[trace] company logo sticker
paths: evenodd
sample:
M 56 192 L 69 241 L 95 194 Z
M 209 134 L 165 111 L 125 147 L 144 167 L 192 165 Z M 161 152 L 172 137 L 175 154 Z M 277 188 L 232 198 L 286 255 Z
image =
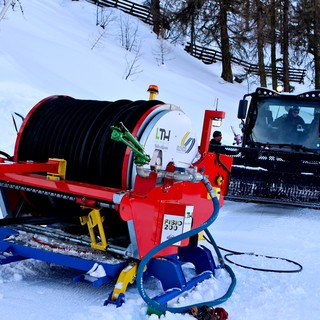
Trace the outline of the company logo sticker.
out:
M 171 130 L 168 130 L 168 132 L 163 128 L 157 128 L 156 131 L 156 140 L 166 141 L 170 141 L 170 136 Z
M 192 149 L 195 144 L 196 139 L 189 136 L 191 132 L 189 131 L 187 132 L 186 132 L 182 139 L 180 144 L 177 148 L 177 152 L 178 151 L 186 153 L 189 153 Z

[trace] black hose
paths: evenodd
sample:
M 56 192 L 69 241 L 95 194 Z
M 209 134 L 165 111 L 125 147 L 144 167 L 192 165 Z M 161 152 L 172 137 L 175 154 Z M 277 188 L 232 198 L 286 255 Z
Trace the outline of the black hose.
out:
M 163 102 L 156 100 L 143 100 L 133 101 L 124 99 L 112 102 L 108 101 L 81 100 L 66 96 L 52 96 L 41 101 L 30 111 L 21 127 L 16 144 L 14 158 L 16 162 L 31 160 L 37 162 L 46 162 L 50 158 L 59 158 L 67 161 L 66 179 L 68 180 L 124 190 L 131 189 L 131 164 L 125 156 L 128 147 L 111 139 L 112 126 L 122 122 L 131 132 L 140 126 L 149 111 L 158 105 L 163 105 Z M 24 191 L 24 197 L 33 210 L 47 212 L 51 210 L 53 214 L 66 208 L 69 213 L 77 216 L 81 208 L 77 205 L 64 200 Z
M 7 160 L 12 161 L 13 161 L 13 157 L 11 156 L 7 153 L 3 151 L 0 151 L 0 155 L 4 156 Z
M 20 137 L 16 148 L 15 161 L 21 161 L 32 160 L 38 162 L 44 162 L 51 158 L 61 158 L 67 160 L 67 179 L 70 180 L 88 183 L 114 188 L 130 188 L 130 186 L 123 186 L 123 168 L 126 149 L 126 145 L 117 143 L 111 139 L 112 126 L 122 121 L 130 132 L 135 128 L 142 117 L 150 108 L 163 103 L 156 100 L 140 101 L 121 100 L 113 102 L 89 100 L 80 100 L 65 96 L 54 96 L 45 100 L 30 112 L 20 133 Z
M 219 249 L 226 252 L 230 252 L 229 253 L 224 255 L 224 259 L 230 263 L 239 266 L 243 268 L 250 269 L 256 271 L 268 272 L 283 273 L 294 273 L 301 272 L 303 268 L 302 265 L 295 261 L 286 258 L 270 256 L 251 253 L 239 252 L 220 247 L 218 246 Z M 276 259 L 285 261 L 289 263 L 291 263 L 297 266 L 297 269 L 288 270 L 274 269 L 270 269 L 253 267 L 241 264 L 235 262 L 230 259 L 231 256 L 238 256 L 240 255 L 246 255 L 250 256 L 261 257 L 269 259 Z M 212 244 L 211 240 L 207 238 L 204 235 L 204 239 L 211 244 Z

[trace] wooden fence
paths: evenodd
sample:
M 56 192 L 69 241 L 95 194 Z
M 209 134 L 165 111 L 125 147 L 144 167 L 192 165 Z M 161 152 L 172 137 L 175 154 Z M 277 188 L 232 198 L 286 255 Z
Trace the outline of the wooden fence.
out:
M 87 1 L 102 7 L 110 7 L 117 8 L 126 13 L 136 17 L 138 18 L 145 23 L 150 24 L 148 25 L 153 25 L 153 21 L 151 12 L 149 8 L 145 6 L 126 0 L 87 0 Z
M 218 61 L 222 61 L 222 53 L 216 50 L 196 45 L 191 46 L 189 42 L 185 48 L 188 53 L 202 61 L 206 64 L 210 64 L 214 63 Z M 253 64 L 243 60 L 233 57 L 231 59 L 232 63 L 242 66 L 248 74 L 252 74 L 259 75 L 259 68 L 257 64 Z M 302 83 L 304 82 L 304 78 L 306 74 L 306 70 L 304 69 L 289 68 L 289 82 L 295 82 Z M 277 75 L 277 79 L 283 80 L 283 67 L 277 67 L 276 70 Z M 272 77 L 272 70 L 271 66 L 265 66 L 266 75 Z

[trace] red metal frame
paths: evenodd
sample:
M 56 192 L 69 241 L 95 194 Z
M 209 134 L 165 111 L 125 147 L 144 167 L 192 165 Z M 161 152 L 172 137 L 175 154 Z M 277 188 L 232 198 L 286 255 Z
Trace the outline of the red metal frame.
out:
M 0 181 L 4 181 L 8 183 L 13 183 L 19 185 L 26 186 L 53 191 L 59 193 L 64 193 L 78 197 L 82 200 L 83 204 L 88 199 L 99 201 L 113 202 L 113 194 L 124 191 L 120 189 L 116 189 L 94 185 L 78 182 L 61 180 L 59 181 L 54 181 L 47 179 L 44 175 L 25 173 L 0 173 Z M 0 168 L 3 167 L 1 163 Z
M 203 124 L 201 141 L 200 146 L 200 153 L 203 155 L 208 152 L 210 139 L 211 137 L 211 133 L 212 123 L 214 119 L 221 119 L 221 120 L 225 118 L 225 112 L 221 111 L 209 110 L 205 110 L 204 119 Z
M 136 176 L 135 188 L 124 196 L 119 207 L 119 211 L 122 219 L 126 221 L 132 220 L 134 224 L 140 258 L 143 258 L 152 248 L 160 243 L 162 226 L 165 212 L 165 207 L 167 204 L 184 205 L 193 205 L 194 207 L 192 228 L 196 228 L 209 219 L 213 211 L 213 205 L 210 197 L 203 183 L 201 182 L 192 183 L 188 182 L 175 182 L 170 187 L 165 189 L 161 186 L 156 186 L 156 181 L 155 177 L 143 178 Z M 218 154 L 208 153 L 195 164 L 199 167 L 203 169 L 203 174 L 207 175 L 213 187 L 221 189 L 220 200 L 220 206 L 223 206 L 223 197 L 231 168 L 232 158 L 228 157 L 220 159 Z M 178 246 L 171 246 L 158 253 L 159 256 L 173 254 L 177 253 Z M 217 185 L 217 177 L 222 177 L 223 185 Z M 184 241 L 181 245 L 187 245 Z M 136 190 L 140 191 L 137 194 Z
M 45 163 L 24 162 L 18 163 L 9 163 L 0 158 L 0 181 L 45 190 L 66 194 L 74 196 L 78 205 L 96 206 L 99 201 L 113 203 L 115 193 L 123 193 L 119 198 L 120 203 L 115 206 L 121 217 L 125 221 L 133 221 L 139 257 L 143 258 L 150 250 L 161 242 L 162 227 L 165 214 L 177 214 L 169 208 L 176 208 L 180 211 L 187 206 L 194 206 L 192 228 L 198 227 L 208 219 L 213 211 L 213 205 L 205 185 L 201 182 L 177 182 L 170 180 L 168 184 L 164 180 L 162 185 L 157 185 L 157 174 L 152 172 L 148 178 L 137 176 L 133 190 L 117 189 L 84 183 L 64 180 L 56 181 L 47 179 L 46 175 L 39 174 L 45 172 L 58 173 L 59 160 L 50 160 Z M 207 176 L 213 186 L 220 190 L 220 204 L 223 205 L 223 196 L 226 192 L 233 158 L 208 152 L 212 121 L 217 118 L 224 119 L 224 112 L 207 110 L 205 114 L 200 149 L 201 158 L 195 164 L 203 174 Z M 128 165 L 131 150 L 127 150 L 124 163 L 122 183 L 126 185 Z M 176 254 L 178 249 L 178 245 L 173 245 L 160 251 L 157 256 Z M 143 122 L 157 106 L 155 106 L 144 115 L 134 129 L 133 135 L 137 134 Z M 173 162 L 167 170 L 175 171 Z M 187 245 L 189 240 L 182 240 L 181 245 Z M 19 143 L 19 137 L 16 143 L 16 150 Z
M 58 174 L 59 165 L 59 161 L 57 160 L 50 160 L 46 163 L 42 163 L 28 162 L 29 161 L 16 163 L 8 162 L 7 159 L 1 158 L 0 159 L 0 174 L 7 173 L 21 173 L 42 172 L 49 172 L 54 174 Z

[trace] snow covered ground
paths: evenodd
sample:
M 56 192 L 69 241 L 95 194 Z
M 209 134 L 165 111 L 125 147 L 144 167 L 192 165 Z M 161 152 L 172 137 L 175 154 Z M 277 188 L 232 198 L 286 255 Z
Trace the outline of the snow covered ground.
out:
M 256 271 L 239 267 L 229 263 L 237 277 L 237 284 L 232 297 L 220 306 L 226 309 L 231 320 L 242 320 L 249 319 L 264 320 L 272 318 L 277 320 L 288 319 L 303 320 L 306 316 L 310 319 L 316 320 L 320 311 L 319 302 L 319 289 L 320 283 L 318 272 L 320 266 L 318 245 L 320 221 L 319 211 L 313 210 L 245 204 L 226 202 L 216 222 L 211 226 L 210 230 L 219 246 L 236 251 L 286 258 L 300 263 L 303 267 L 302 273 L 280 273 Z M 72 278 L 80 272 L 37 261 L 23 261 L 0 267 L 0 297 L 1 315 L 17 320 L 58 319 L 64 320 L 107 319 L 132 320 L 149 318 L 146 314 L 146 305 L 139 295 L 135 286 L 130 286 L 126 294 L 126 302 L 119 309 L 113 305 L 103 306 L 104 301 L 112 290 L 112 285 L 96 287 L 83 283 L 73 283 Z M 230 257 L 236 263 L 259 268 L 278 270 L 293 270 L 298 269 L 297 265 L 283 261 L 248 255 Z M 221 296 L 220 287 L 224 286 L 229 277 L 223 273 L 217 280 L 209 280 L 201 285 L 192 295 L 194 301 L 199 298 L 206 301 L 211 297 L 216 298 Z M 192 316 L 167 313 L 162 319 L 192 319 Z M 158 319 L 155 315 L 149 319 Z
M 12 120 L 12 113 L 17 112 L 24 115 L 41 99 L 54 94 L 64 94 L 77 98 L 113 101 L 124 98 L 133 100 L 148 99 L 147 87 L 151 84 L 159 85 L 159 100 L 180 106 L 193 121 L 200 137 L 204 110 L 218 107 L 226 112 L 226 117 L 221 128 L 225 145 L 233 143 L 233 136 L 230 126 L 238 127 L 236 116 L 238 100 L 249 90 L 254 90 L 257 85 L 252 79 L 244 84 L 226 84 L 219 76 L 221 72 L 220 64 L 206 65 L 188 55 L 181 47 L 165 43 L 165 64 L 159 64 L 159 54 L 164 46 L 152 33 L 150 27 L 114 9 L 105 11 L 110 21 L 104 30 L 96 26 L 96 7 L 84 1 L 54 0 L 20 0 L 6 14 L 0 25 L 0 128 L 0 149 L 12 155 L 16 134 Z M 227 201 L 210 230 L 219 246 L 231 250 L 285 258 L 296 261 L 303 266 L 303 271 L 295 273 L 260 272 L 230 264 L 237 278 L 237 285 L 231 298 L 221 306 L 227 310 L 230 320 L 253 319 L 257 320 L 280 319 L 300 320 L 307 318 L 313 320 L 319 319 L 319 259 L 320 221 L 319 210 L 231 202 Z M 73 283 L 72 279 L 79 272 L 40 261 L 28 260 L 0 266 L 0 313 L 3 318 L 18 320 L 59 319 L 63 320 L 108 319 L 134 320 L 143 319 L 157 319 L 156 315 L 146 316 L 146 305 L 133 284 L 126 293 L 126 301 L 120 309 L 113 305 L 103 306 L 104 301 L 112 289 L 112 284 L 94 288 L 86 283 Z M 292 270 L 298 267 L 286 261 L 250 255 L 229 256 L 236 263 L 264 269 Z M 215 279 L 210 279 L 197 288 L 186 300 L 195 301 L 219 297 L 228 280 L 228 275 L 223 273 Z M 139 52 L 135 75 L 128 76 L 128 67 L 137 56 L 135 52 L 128 52 L 121 45 L 121 26 L 130 25 L 132 30 L 136 30 L 136 47 Z M 161 319 L 192 319 L 190 315 L 165 313 Z M 309 88 L 296 86 L 299 93 Z M 155 284 L 148 283 L 150 291 Z

